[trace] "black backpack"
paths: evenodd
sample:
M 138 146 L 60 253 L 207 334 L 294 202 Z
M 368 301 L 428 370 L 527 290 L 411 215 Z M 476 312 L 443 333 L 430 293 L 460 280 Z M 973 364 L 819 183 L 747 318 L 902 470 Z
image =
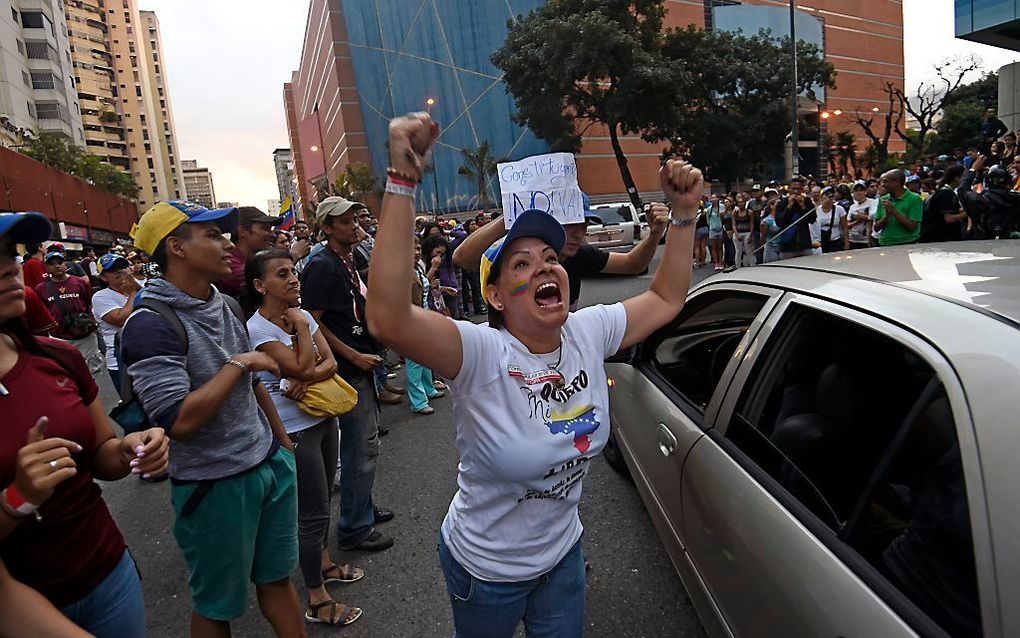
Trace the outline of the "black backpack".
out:
M 123 363 L 121 348 L 121 331 L 118 331 L 115 337 L 114 349 L 121 375 L 120 403 L 110 412 L 110 417 L 124 429 L 125 434 L 142 431 L 153 426 L 134 392 L 132 379 Z M 132 315 L 144 309 L 152 311 L 161 316 L 170 326 L 178 340 L 184 346 L 185 354 L 189 347 L 189 339 L 185 328 L 175 310 L 169 305 L 159 300 L 145 298 L 135 304 Z M 246 326 L 246 320 L 240 305 L 233 297 L 223 294 L 222 298 L 231 311 L 236 316 L 243 326 Z

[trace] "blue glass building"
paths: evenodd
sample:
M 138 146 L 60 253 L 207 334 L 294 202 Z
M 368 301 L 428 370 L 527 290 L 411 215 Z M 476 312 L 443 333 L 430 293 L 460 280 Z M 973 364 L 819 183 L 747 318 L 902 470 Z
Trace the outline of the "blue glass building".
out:
M 956 37 L 1008 49 L 1020 51 L 1020 0 L 955 0 Z
M 514 160 L 548 151 L 548 145 L 510 119 L 516 108 L 489 57 L 505 41 L 508 19 L 525 14 L 543 4 L 542 0 L 342 0 L 343 11 L 368 146 L 376 174 L 383 175 L 388 163 L 388 122 L 393 116 L 413 111 L 430 110 L 443 127 L 434 159 L 435 177 L 427 175 L 420 189 L 419 208 L 431 208 L 438 188 L 439 210 L 466 208 L 477 200 L 476 182 L 457 174 L 464 161 L 460 149 L 476 149 L 482 142 L 490 142 L 494 157 Z M 498 201 L 498 182 L 490 184 L 490 202 Z

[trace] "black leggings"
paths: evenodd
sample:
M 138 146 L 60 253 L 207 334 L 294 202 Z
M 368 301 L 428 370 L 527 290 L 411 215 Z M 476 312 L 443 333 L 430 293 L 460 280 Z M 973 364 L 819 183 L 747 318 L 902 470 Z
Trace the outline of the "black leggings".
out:
M 322 551 L 327 546 L 331 507 L 331 491 L 335 475 L 338 455 L 338 423 L 336 418 L 329 418 L 310 428 L 289 435 L 294 442 L 297 472 L 299 563 L 307 590 L 322 586 Z

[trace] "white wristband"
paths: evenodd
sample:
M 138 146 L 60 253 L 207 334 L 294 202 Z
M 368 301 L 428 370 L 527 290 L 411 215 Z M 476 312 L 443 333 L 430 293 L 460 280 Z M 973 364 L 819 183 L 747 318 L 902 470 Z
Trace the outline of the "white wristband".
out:
M 416 192 L 416 186 L 409 186 L 404 183 L 400 183 L 396 182 L 392 179 L 388 179 L 386 183 L 385 190 L 386 193 L 407 197 L 414 199 Z

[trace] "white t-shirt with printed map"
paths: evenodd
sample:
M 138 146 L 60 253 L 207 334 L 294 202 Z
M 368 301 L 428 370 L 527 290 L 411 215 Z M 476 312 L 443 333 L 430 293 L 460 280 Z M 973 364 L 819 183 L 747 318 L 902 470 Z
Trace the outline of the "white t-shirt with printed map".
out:
M 558 369 L 566 380 L 562 388 L 544 378 L 561 353 L 535 355 L 507 331 L 463 321 L 456 322 L 463 343 L 463 363 L 457 378 L 447 381 L 453 395 L 459 457 L 458 488 L 441 529 L 453 557 L 474 577 L 491 582 L 517 582 L 532 579 L 550 571 L 579 540 L 583 530 L 578 513 L 582 480 L 589 470 L 589 461 L 601 451 L 609 437 L 609 401 L 604 359 L 618 351 L 626 329 L 626 312 L 622 304 L 589 307 L 570 315 L 563 329 L 561 361 Z

